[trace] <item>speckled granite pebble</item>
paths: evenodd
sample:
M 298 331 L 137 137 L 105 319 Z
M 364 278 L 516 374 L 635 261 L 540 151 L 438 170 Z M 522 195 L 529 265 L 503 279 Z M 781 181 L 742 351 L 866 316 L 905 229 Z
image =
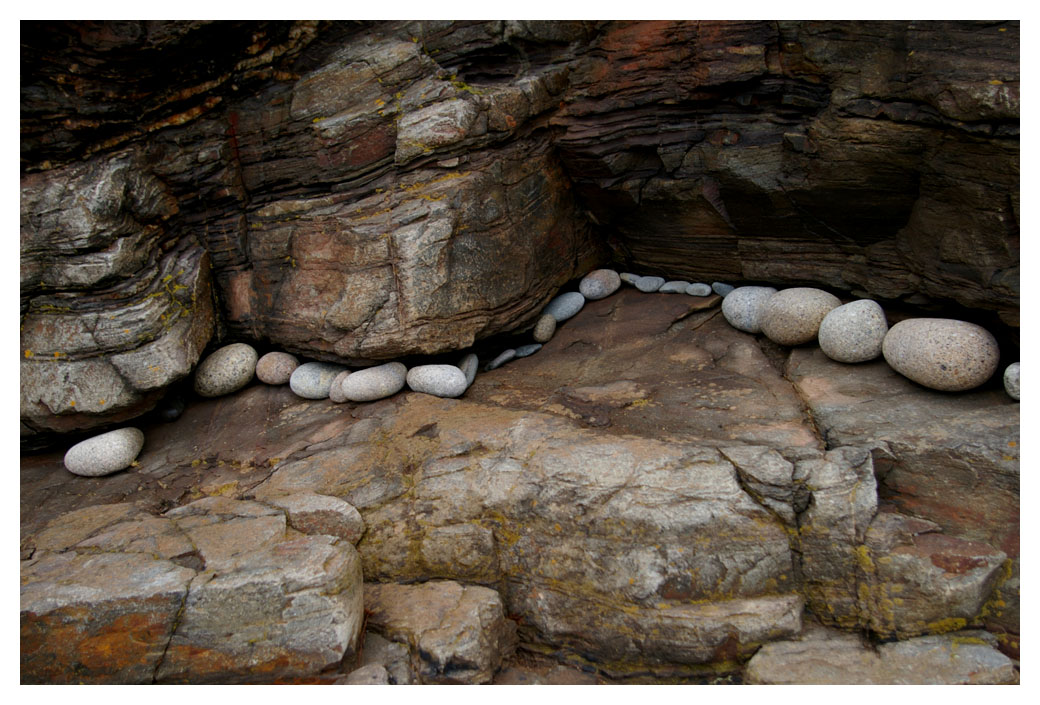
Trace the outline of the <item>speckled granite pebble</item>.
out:
M 579 292 L 588 300 L 596 300 L 605 298 L 617 291 L 621 283 L 620 276 L 616 271 L 608 269 L 599 269 L 591 272 L 582 279 L 579 285 Z
M 507 349 L 500 354 L 485 366 L 485 371 L 490 371 L 496 369 L 510 361 L 516 357 L 516 349 Z
M 414 367 L 407 372 L 407 384 L 413 391 L 446 398 L 460 397 L 467 389 L 466 376 L 459 368 L 451 365 L 435 364 Z
M 665 284 L 665 280 L 661 277 L 653 276 L 643 276 L 636 280 L 635 285 L 638 290 L 645 293 L 652 293 L 656 292 Z
M 515 358 L 521 358 L 529 356 L 541 349 L 542 345 L 540 344 L 528 344 L 515 348 Z
M 735 289 L 734 286 L 726 283 L 718 282 L 713 282 L 711 287 L 714 292 L 719 295 L 725 297 Z
M 672 293 L 685 294 L 690 282 L 678 280 L 673 280 L 665 282 L 658 290 L 659 293 Z
M 578 313 L 584 305 L 585 301 L 585 297 L 579 292 L 568 292 L 554 298 L 546 307 L 542 313 L 552 315 L 558 323 L 566 320 L 572 317 Z
M 467 386 L 472 385 L 478 370 L 479 361 L 478 356 L 474 353 L 469 353 L 460 360 L 458 366 L 463 372 L 466 378 Z M 555 319 L 550 318 L 553 322 L 555 327 Z
M 884 339 L 882 349 L 885 360 L 894 370 L 923 386 L 942 391 L 963 391 L 979 386 L 991 377 L 999 365 L 999 347 L 994 337 L 985 329 L 975 324 L 951 319 L 918 318 L 901 321 L 892 326 Z
M 69 449 L 64 458 L 64 465 L 69 472 L 80 476 L 95 477 L 111 474 L 129 467 L 140 453 L 144 443 L 144 433 L 136 428 L 128 427 L 101 434 L 78 443 Z
M 704 283 L 691 283 L 686 289 L 685 293 L 688 295 L 701 297 L 710 296 L 713 292 L 712 288 L 708 285 Z
M 260 357 L 256 365 L 256 376 L 263 383 L 274 385 L 282 385 L 288 383 L 292 373 L 300 364 L 296 356 L 283 352 L 270 352 Z
M 351 373 L 349 370 L 345 370 L 337 375 L 333 380 L 329 392 L 329 399 L 335 403 L 343 403 L 349 400 L 343 392 L 342 384 Z
M 405 385 L 407 370 L 406 366 L 399 362 L 390 362 L 377 366 L 368 368 L 353 372 L 343 383 L 342 390 L 348 401 L 361 402 L 373 401 L 391 396 L 400 391 Z
M 195 372 L 194 389 L 202 397 L 216 397 L 232 393 L 246 386 L 253 378 L 259 356 L 252 346 L 242 343 L 234 343 L 218 349 L 199 364 Z
M 1020 363 L 1016 362 L 1011 364 L 1006 368 L 1003 379 L 1006 392 L 1016 401 L 1020 400 Z
M 768 299 L 778 291 L 773 287 L 753 286 L 738 287 L 724 297 L 722 304 L 722 312 L 728 323 L 736 329 L 749 333 L 756 334 L 762 332 L 759 321 L 762 308 Z
M 816 288 L 799 287 L 782 290 L 770 296 L 760 310 L 759 323 L 761 330 L 770 340 L 781 345 L 798 345 L 812 341 L 817 337 L 820 323 L 829 311 L 841 305 L 840 299 L 827 292 Z
M 532 337 L 536 342 L 545 343 L 551 339 L 555 332 L 557 325 L 557 320 L 550 314 L 543 314 L 538 320 L 534 328 Z
M 881 355 L 882 343 L 888 330 L 886 316 L 881 306 L 874 301 L 867 299 L 861 299 L 837 307 L 827 313 L 820 324 L 818 335 L 818 342 L 823 353 L 835 361 L 846 363 L 856 363 L 872 360 Z
M 346 369 L 343 365 L 325 362 L 309 362 L 301 365 L 293 372 L 290 378 L 290 387 L 296 395 L 308 399 L 323 399 L 328 398 L 333 380 Z

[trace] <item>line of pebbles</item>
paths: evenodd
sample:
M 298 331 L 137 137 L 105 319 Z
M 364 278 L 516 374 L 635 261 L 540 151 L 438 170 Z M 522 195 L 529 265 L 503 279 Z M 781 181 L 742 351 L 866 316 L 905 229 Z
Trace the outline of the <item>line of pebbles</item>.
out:
M 780 290 L 764 286 L 735 287 L 718 281 L 710 285 L 599 269 L 583 277 L 577 291 L 563 293 L 550 301 L 532 329 L 534 343 L 504 350 L 483 367 L 488 372 L 516 359 L 532 355 L 552 338 L 558 326 L 578 313 L 587 301 L 610 297 L 625 283 L 645 293 L 671 293 L 702 297 L 717 294 L 723 297 L 722 312 L 729 325 L 747 333 L 762 334 L 777 344 L 791 347 L 816 341 L 826 356 L 841 363 L 860 363 L 882 356 L 894 370 L 925 387 L 952 392 L 969 390 L 988 381 L 1000 363 L 998 343 L 986 329 L 965 321 L 931 318 L 906 319 L 889 328 L 883 308 L 873 300 L 861 299 L 843 305 L 837 297 L 821 289 L 802 287 Z M 353 371 L 343 365 L 326 362 L 303 362 L 286 352 L 271 352 L 261 356 L 247 343 L 232 343 L 213 352 L 195 369 L 194 390 L 202 397 L 215 397 L 233 393 L 247 386 L 255 378 L 268 385 L 288 385 L 295 394 L 305 399 L 363 403 L 391 397 L 407 386 L 411 391 L 447 398 L 461 397 L 473 382 L 480 362 L 474 352 L 464 355 L 457 365 L 433 364 L 408 367 L 397 361 Z M 96 436 L 73 446 L 65 455 L 65 467 L 75 475 L 104 476 L 129 467 L 143 448 L 144 433 L 130 426 Z M 1019 362 L 1008 366 L 1004 375 L 1005 390 L 1013 399 L 1019 400 Z

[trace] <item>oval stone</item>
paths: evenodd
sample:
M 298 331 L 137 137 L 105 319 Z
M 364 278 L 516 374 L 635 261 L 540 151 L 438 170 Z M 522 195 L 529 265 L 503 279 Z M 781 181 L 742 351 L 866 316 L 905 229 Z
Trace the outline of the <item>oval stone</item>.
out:
M 672 280 L 674 281 L 669 281 L 662 285 L 658 290 L 659 293 L 673 293 L 686 294 L 686 289 L 690 286 L 690 282 L 678 280 Z
M 330 387 L 329 398 L 333 403 L 342 403 L 348 401 L 348 400 L 343 391 L 342 384 L 351 373 L 348 369 L 336 375 Z
M 643 276 L 635 281 L 635 285 L 638 290 L 644 293 L 652 293 L 656 292 L 665 284 L 665 280 L 661 277 L 655 276 Z
M 195 372 L 194 389 L 202 397 L 215 397 L 232 393 L 246 386 L 252 380 L 258 360 L 258 354 L 252 346 L 244 343 L 235 343 L 222 347 L 215 351 L 199 364 Z
M 619 277 L 621 281 L 632 286 L 635 286 L 637 281 L 641 278 L 639 275 L 632 273 L 626 272 L 620 274 Z
M 69 472 L 80 476 L 95 477 L 107 475 L 128 468 L 134 461 L 144 446 L 144 433 L 137 428 L 127 427 L 102 434 L 83 441 L 71 447 L 64 456 L 64 465 Z
M 708 284 L 702 283 L 691 283 L 686 289 L 685 294 L 692 296 L 703 297 L 711 295 L 713 293 L 712 289 Z
M 507 363 L 516 357 L 516 349 L 507 349 L 500 354 L 485 366 L 485 371 L 491 371 Z
M 885 360 L 897 372 L 923 386 L 942 391 L 964 391 L 981 385 L 993 375 L 999 363 L 999 347 L 996 340 L 986 329 L 971 323 L 950 319 L 919 318 L 901 321 L 890 328 L 884 339 L 882 349 Z
M 761 332 L 760 317 L 762 309 L 771 296 L 778 292 L 774 287 L 754 286 L 743 286 L 735 289 L 724 297 L 721 307 L 723 314 L 729 324 L 739 330 L 749 333 L 756 334 Z
M 272 385 L 282 385 L 288 383 L 292 373 L 300 364 L 297 357 L 288 353 L 275 351 L 267 353 L 260 358 L 256 365 L 256 376 L 261 382 Z
M 569 292 L 553 298 L 542 313 L 552 315 L 557 322 L 562 322 L 572 317 L 578 313 L 584 305 L 585 301 L 585 297 L 579 292 Z
M 760 329 L 770 340 L 781 345 L 798 345 L 812 341 L 817 337 L 820 324 L 827 313 L 841 305 L 840 299 L 827 292 L 816 288 L 798 287 L 779 291 L 771 296 L 762 307 L 759 318 Z
M 408 385 L 411 390 L 440 397 L 451 398 L 461 396 L 467 388 L 466 376 L 459 368 L 451 365 L 435 364 L 414 367 L 408 371 L 406 379 Z
M 390 362 L 379 366 L 363 369 L 352 373 L 342 382 L 342 392 L 347 400 L 358 402 L 374 401 L 394 395 L 404 387 L 408 368 L 400 362 Z
M 589 273 L 582 279 L 579 285 L 579 291 L 587 300 L 596 300 L 604 298 L 614 293 L 620 288 L 621 280 L 619 275 L 616 271 L 608 269 L 599 269 Z
M 1020 400 L 1020 362 L 1015 362 L 1008 366 L 1005 371 L 1003 379 L 1006 392 L 1016 401 Z
M 882 344 L 888 329 L 887 319 L 881 306 L 873 300 L 863 299 L 839 306 L 827 313 L 820 325 L 818 333 L 818 340 L 821 350 L 830 358 L 836 361 L 846 363 L 856 363 L 872 360 L 881 355 Z
M 550 314 L 543 314 L 538 320 L 535 326 L 532 337 L 536 342 L 545 343 L 551 339 L 555 332 L 557 325 L 556 319 Z
M 541 349 L 542 345 L 537 343 L 535 344 L 529 344 L 517 347 L 514 352 L 516 358 L 521 358 L 529 356 Z
M 478 370 L 479 362 L 478 356 L 474 353 L 467 353 L 458 364 L 459 369 L 462 370 L 466 378 L 467 386 L 472 385 Z
M 324 399 L 329 397 L 333 380 L 346 369 L 343 365 L 325 362 L 307 362 L 296 368 L 291 375 L 289 384 L 292 391 L 298 396 L 308 399 Z
M 730 293 L 735 290 L 734 286 L 727 283 L 719 282 L 713 282 L 711 286 L 712 290 L 717 294 L 725 298 Z

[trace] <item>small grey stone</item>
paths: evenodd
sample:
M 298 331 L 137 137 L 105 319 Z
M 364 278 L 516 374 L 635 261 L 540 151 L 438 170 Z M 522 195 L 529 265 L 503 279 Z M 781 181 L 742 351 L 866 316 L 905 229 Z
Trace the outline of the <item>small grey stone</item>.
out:
M 102 434 L 83 441 L 71 447 L 64 456 L 64 465 L 69 472 L 80 476 L 95 477 L 107 475 L 125 469 L 133 463 L 144 445 L 144 433 L 137 428 L 127 427 Z
M 256 376 L 262 383 L 274 385 L 282 385 L 288 383 L 292 373 L 300 364 L 296 356 L 283 352 L 270 352 L 260 357 L 256 365 Z
M 962 391 L 974 388 L 987 381 L 996 370 L 999 363 L 999 347 L 994 337 L 985 329 L 975 324 L 951 319 L 919 318 L 900 321 L 889 330 L 883 341 L 882 352 L 887 363 L 897 372 L 923 386 L 942 391 Z
M 1006 369 L 1004 375 L 1004 383 L 1006 391 L 1016 401 L 1020 400 L 1020 362 L 1016 362 L 1009 365 Z
M 718 282 L 713 282 L 711 286 L 712 290 L 717 294 L 723 297 L 725 297 L 735 289 L 734 286 L 726 283 Z
M 466 377 L 467 387 L 473 384 L 478 369 L 479 362 L 478 357 L 475 353 L 469 353 L 459 362 L 458 366 L 463 372 Z M 555 319 L 552 319 L 555 323 Z
M 685 294 L 690 282 L 678 280 L 672 280 L 674 281 L 669 281 L 662 285 L 658 290 L 659 293 L 676 293 Z
M 591 272 L 582 279 L 579 285 L 579 291 L 587 300 L 596 300 L 605 298 L 617 291 L 621 283 L 620 276 L 616 271 L 608 269 L 599 269 Z
M 694 296 L 703 297 L 711 295 L 713 292 L 712 288 L 708 285 L 703 283 L 691 283 L 687 288 L 685 292 L 687 295 Z
M 338 684 L 349 685 L 389 685 L 389 673 L 382 664 L 372 663 L 358 668 L 349 673 L 341 682 L 337 681 Z
M 529 356 L 541 349 L 542 345 L 537 343 L 535 344 L 529 344 L 521 346 L 515 349 L 515 358 L 521 358 Z
M 881 355 L 882 343 L 888 330 L 887 320 L 884 311 L 877 302 L 867 299 L 861 299 L 838 307 L 827 313 L 820 325 L 818 333 L 818 341 L 821 349 L 827 356 L 836 361 L 846 363 L 856 363 L 872 360 Z
M 724 298 L 722 304 L 722 312 L 728 323 L 735 328 L 742 331 L 754 334 L 761 332 L 759 320 L 762 308 L 771 296 L 778 292 L 774 287 L 746 286 L 735 289 Z
M 290 387 L 296 395 L 308 399 L 323 399 L 328 398 L 333 380 L 346 369 L 343 365 L 325 362 L 309 362 L 301 365 L 293 372 L 290 378 Z
M 665 280 L 661 277 L 653 276 L 642 276 L 635 283 L 636 288 L 640 291 L 646 293 L 653 293 L 657 291 L 665 284 Z
M 513 359 L 517 356 L 515 349 L 507 349 L 501 353 L 489 363 L 485 367 L 485 371 L 491 371 L 505 364 Z
M 782 290 L 772 295 L 761 308 L 759 322 L 762 331 L 770 340 L 781 345 L 798 345 L 812 341 L 817 337 L 820 323 L 829 311 L 841 305 L 840 299 L 827 292 L 816 288 L 799 287 Z
M 551 301 L 546 307 L 542 313 L 552 315 L 558 323 L 566 320 L 572 317 L 578 313 L 584 305 L 585 301 L 585 297 L 579 292 L 569 292 L 558 296 Z
M 242 343 L 235 343 L 223 347 L 215 351 L 199 364 L 195 372 L 194 389 L 202 397 L 215 397 L 232 393 L 246 386 L 253 378 L 257 363 L 258 354 L 252 346 Z
M 347 400 L 357 402 L 367 402 L 385 398 L 394 395 L 404 387 L 408 368 L 400 362 L 390 362 L 381 365 L 353 372 L 343 383 L 342 390 Z
M 329 399 L 335 403 L 342 403 L 348 401 L 348 400 L 343 391 L 342 384 L 351 373 L 349 370 L 344 370 L 334 378 L 329 391 Z
M 429 394 L 440 397 L 452 398 L 461 396 L 467 388 L 466 376 L 459 368 L 451 365 L 434 364 L 417 366 L 408 371 L 406 379 L 409 388 L 416 392 Z
M 635 286 L 637 281 L 642 278 L 640 276 L 635 274 L 626 272 L 619 275 L 620 280 L 625 283 L 630 285 Z
M 536 342 L 545 343 L 551 339 L 555 332 L 557 325 L 556 319 L 550 314 L 544 314 L 538 319 L 533 332 L 533 337 Z

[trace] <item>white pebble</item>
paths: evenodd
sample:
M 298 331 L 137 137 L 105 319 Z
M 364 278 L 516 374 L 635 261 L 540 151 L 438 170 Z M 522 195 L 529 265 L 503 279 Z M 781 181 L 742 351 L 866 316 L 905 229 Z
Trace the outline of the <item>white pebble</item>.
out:
M 64 465 L 69 472 L 80 476 L 95 477 L 107 475 L 125 469 L 132 464 L 142 449 L 144 442 L 144 433 L 137 428 L 127 427 L 104 433 L 78 443 L 70 448 L 64 456 Z
M 350 374 L 342 383 L 342 393 L 347 400 L 357 402 L 365 402 L 378 400 L 394 395 L 404 387 L 406 378 L 407 370 L 406 366 L 399 362 L 390 362 L 385 364 L 356 371 Z
M 572 317 L 578 313 L 584 305 L 585 301 L 585 297 L 579 292 L 568 292 L 554 298 L 546 307 L 542 313 L 552 315 L 557 322 L 562 322 Z
M 867 299 L 861 299 L 835 308 L 827 313 L 820 324 L 818 335 L 818 342 L 822 351 L 833 360 L 845 363 L 856 363 L 872 360 L 881 355 L 883 341 L 888 330 L 887 320 L 884 311 L 877 302 Z
M 342 372 L 346 370 L 344 366 L 326 362 L 309 362 L 301 365 L 294 370 L 290 378 L 290 388 L 298 396 L 308 399 L 328 399 L 333 380 Z
M 435 364 L 416 366 L 408 371 L 406 381 L 411 390 L 440 397 L 451 398 L 462 396 L 467 387 L 466 376 L 459 368 L 451 365 Z

